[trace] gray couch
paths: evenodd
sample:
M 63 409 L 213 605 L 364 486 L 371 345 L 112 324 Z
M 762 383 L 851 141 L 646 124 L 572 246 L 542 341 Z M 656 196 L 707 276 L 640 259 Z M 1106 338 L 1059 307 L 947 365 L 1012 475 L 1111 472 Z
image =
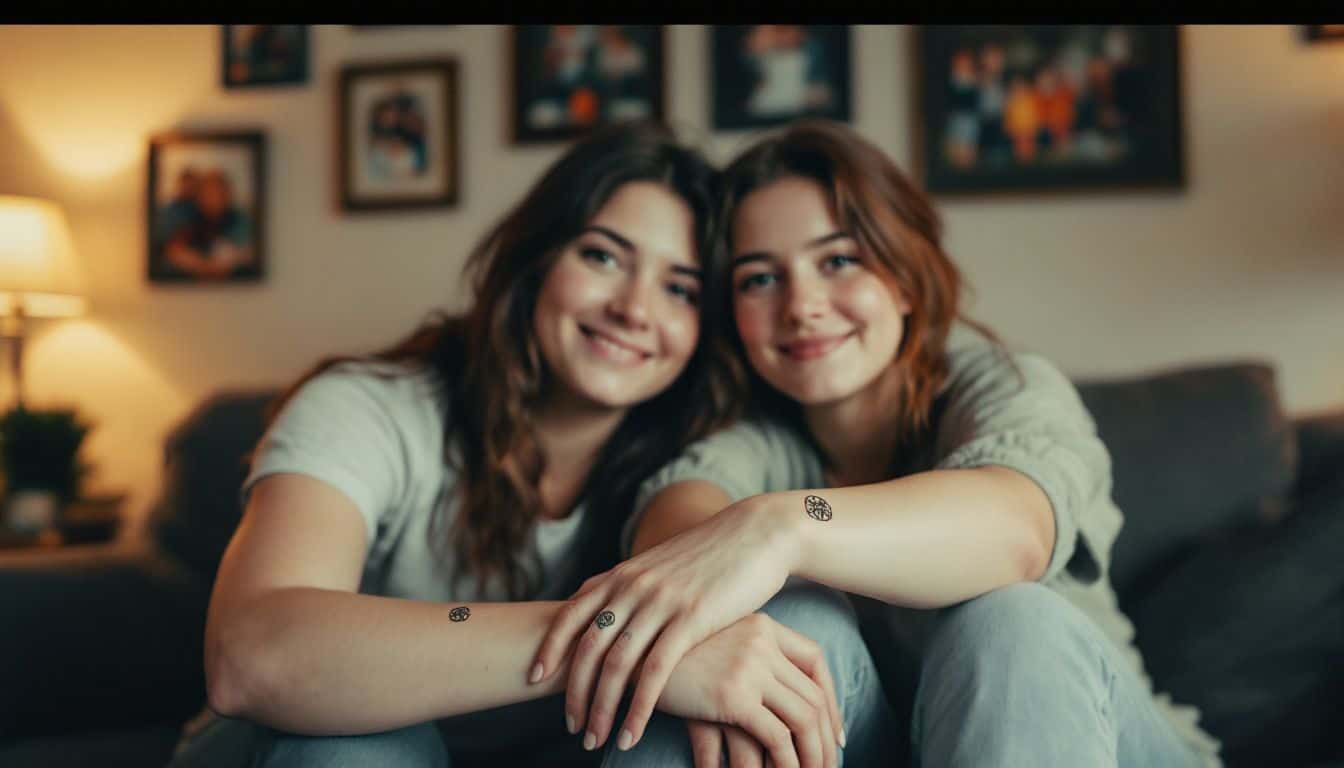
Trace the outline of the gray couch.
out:
M 1344 758 L 1344 481 L 1344 412 L 1293 420 L 1283 414 L 1270 367 L 1256 364 L 1229 364 L 1165 372 L 1124 380 L 1080 382 L 1080 389 L 1113 456 L 1116 500 L 1127 519 L 1114 553 L 1113 579 L 1156 683 L 1178 700 L 1200 706 L 1206 727 L 1223 741 L 1228 765 L 1319 765 Z M 140 553 L 91 546 L 59 552 L 11 552 L 0 557 L 0 766 L 163 765 L 184 723 L 204 705 L 201 644 L 206 604 L 217 563 L 240 514 L 237 491 L 244 474 L 244 458 L 262 431 L 264 408 L 275 392 L 220 394 L 201 405 L 165 442 L 165 490 L 155 510 L 152 548 Z M 876 648 L 892 698 L 900 699 L 900 675 Z

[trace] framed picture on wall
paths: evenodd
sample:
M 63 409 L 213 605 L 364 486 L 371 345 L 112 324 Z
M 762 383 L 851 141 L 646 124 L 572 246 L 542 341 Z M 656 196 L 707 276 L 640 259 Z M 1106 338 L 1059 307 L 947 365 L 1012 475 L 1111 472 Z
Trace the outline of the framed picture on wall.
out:
M 812 116 L 848 121 L 851 115 L 850 30 L 844 25 L 733 25 L 711 27 L 711 85 L 714 129 L 744 129 L 778 125 L 800 117 Z
M 569 139 L 597 126 L 623 120 L 664 117 L 664 28 L 652 25 L 541 25 L 512 27 L 511 34 L 513 138 L 516 144 Z
M 1178 27 L 1174 26 L 931 26 L 917 31 L 918 106 L 916 112 L 917 162 L 929 191 L 940 193 L 1136 187 L 1180 188 L 1184 184 Z
M 455 59 L 439 58 L 350 65 L 340 70 L 339 133 L 340 161 L 340 199 L 343 210 L 387 210 L 448 206 L 457 203 L 460 188 L 457 65 Z
M 222 81 L 225 88 L 298 84 L 307 83 L 309 70 L 309 27 L 302 25 L 222 25 Z
M 1304 25 L 1303 30 L 1304 37 L 1310 42 L 1339 42 L 1344 41 L 1344 24 L 1323 24 L 1319 25 Z
M 161 134 L 150 139 L 147 199 L 148 279 L 153 282 L 211 283 L 261 280 L 265 272 L 266 140 L 261 131 Z

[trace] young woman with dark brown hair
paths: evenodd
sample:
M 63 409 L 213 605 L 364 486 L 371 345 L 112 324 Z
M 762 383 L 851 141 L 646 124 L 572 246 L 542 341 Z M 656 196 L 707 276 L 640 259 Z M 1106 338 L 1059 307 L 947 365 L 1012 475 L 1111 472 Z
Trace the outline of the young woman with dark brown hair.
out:
M 289 391 L 259 445 L 243 488 L 246 512 L 222 562 L 209 609 L 205 658 L 210 706 L 223 715 L 264 726 L 256 764 L 444 765 L 451 757 L 542 764 L 583 743 L 560 728 L 567 651 L 542 675 L 533 663 L 544 631 L 580 579 L 618 561 L 618 534 L 641 481 L 692 441 L 728 421 L 734 407 L 725 350 L 698 337 L 706 317 L 697 296 L 713 286 L 701 266 L 714 232 L 719 176 L 697 153 L 679 146 L 663 128 L 638 125 L 607 130 L 572 147 L 470 254 L 476 300 L 464 316 L 434 320 L 386 353 L 326 361 Z M 845 664 L 849 678 L 872 666 L 862 648 L 824 659 L 820 647 L 779 621 L 758 614 L 731 623 L 678 662 L 657 707 L 671 716 L 730 725 L 766 744 L 779 765 L 797 764 L 796 748 L 817 765 L 834 765 L 841 717 L 827 665 Z M 605 764 L 643 764 L 650 742 L 631 751 L 606 749 Z M 737 683 L 735 699 L 705 695 L 727 676 Z
M 1177 766 L 1217 764 L 1218 744 L 1197 728 L 1195 711 L 1154 694 L 1132 642 L 1133 627 L 1118 609 L 1106 570 L 1122 516 L 1111 500 L 1110 458 L 1074 388 L 1054 366 L 1037 355 L 1013 353 L 961 313 L 962 278 L 941 245 L 941 221 L 930 202 L 879 149 L 842 124 L 803 121 L 754 145 L 725 170 L 724 237 L 709 266 L 722 291 L 706 299 L 730 313 L 726 328 L 706 330 L 730 338 L 751 382 L 743 394 L 758 411 L 749 419 L 697 443 L 644 484 L 622 542 L 633 558 L 587 581 L 548 635 L 538 659 L 548 671 L 576 636 L 583 638 L 569 666 L 566 711 L 603 741 L 618 728 L 638 742 L 668 675 L 689 648 L 768 601 L 787 579 L 799 578 L 859 595 L 875 636 L 900 646 L 917 669 L 907 692 L 892 678 L 887 690 L 911 696 L 909 728 L 916 765 Z M 632 639 L 614 662 L 606 635 L 584 628 L 599 610 L 623 617 Z M 711 765 L 722 737 L 721 726 L 693 725 L 697 752 Z M 608 714 L 628 683 L 637 683 L 628 716 L 619 724 Z

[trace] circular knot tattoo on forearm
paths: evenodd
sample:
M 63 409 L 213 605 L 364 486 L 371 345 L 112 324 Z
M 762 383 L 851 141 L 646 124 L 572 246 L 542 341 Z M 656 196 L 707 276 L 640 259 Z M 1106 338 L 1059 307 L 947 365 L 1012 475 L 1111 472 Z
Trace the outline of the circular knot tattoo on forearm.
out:
M 599 629 L 604 629 L 615 623 L 615 616 L 613 612 L 609 610 L 604 610 L 596 616 L 595 623 Z
M 813 495 L 807 495 L 804 500 L 805 511 L 811 517 L 819 521 L 828 521 L 832 519 L 833 514 L 832 509 L 828 502 L 819 496 Z
M 452 609 L 449 613 L 449 617 L 452 622 L 463 622 L 469 620 L 471 612 L 468 606 L 460 606 Z

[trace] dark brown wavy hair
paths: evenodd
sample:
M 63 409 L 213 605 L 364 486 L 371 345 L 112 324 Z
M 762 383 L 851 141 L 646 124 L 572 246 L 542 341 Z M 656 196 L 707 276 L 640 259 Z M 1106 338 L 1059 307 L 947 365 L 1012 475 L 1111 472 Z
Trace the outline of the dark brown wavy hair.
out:
M 437 543 L 456 546 L 459 576 L 469 573 L 481 582 L 501 576 L 512 599 L 522 599 L 540 585 L 528 583 L 523 565 L 526 538 L 542 511 L 538 483 L 549 459 L 538 444 L 533 415 L 552 385 L 533 328 L 534 311 L 544 279 L 560 253 L 624 183 L 650 180 L 664 185 L 686 203 L 694 215 L 696 244 L 702 261 L 706 261 L 715 237 L 720 176 L 699 152 L 680 146 L 667 128 L 648 122 L 627 124 L 601 131 L 575 144 L 471 250 L 465 268 L 475 295 L 470 309 L 460 317 L 434 313 L 421 327 L 390 349 L 364 356 L 327 358 L 306 374 L 272 405 L 271 420 L 303 383 L 343 361 L 380 361 L 430 368 L 436 376 L 447 413 L 444 460 L 461 472 L 457 492 L 460 505 L 454 531 L 431 525 Z M 598 455 L 580 496 L 587 505 L 581 572 L 586 576 L 611 566 L 619 559 L 618 532 L 632 507 L 638 484 L 688 444 L 736 418 L 731 348 L 703 331 L 720 323 L 711 302 L 701 302 L 701 342 L 684 372 L 663 392 L 631 409 Z M 701 294 L 715 291 L 716 276 L 705 274 Z
M 955 320 L 964 321 L 997 342 L 995 335 L 986 327 L 964 316 L 959 308 L 965 280 L 942 246 L 942 222 L 931 202 L 882 151 L 844 124 L 822 120 L 800 120 L 749 147 L 725 169 L 721 232 L 710 269 L 722 278 L 716 283 L 717 296 L 709 298 L 731 319 L 732 216 L 748 194 L 785 177 L 800 177 L 817 181 L 826 193 L 841 229 L 856 239 L 862 251 L 887 272 L 910 305 L 902 340 L 893 364 L 900 370 L 899 445 L 911 445 L 930 425 L 934 400 L 949 375 L 945 343 Z M 802 429 L 800 406 L 749 370 L 745 394 L 756 411 L 780 417 Z M 747 367 L 745 351 L 734 322 L 721 335 L 728 336 L 740 364 Z

